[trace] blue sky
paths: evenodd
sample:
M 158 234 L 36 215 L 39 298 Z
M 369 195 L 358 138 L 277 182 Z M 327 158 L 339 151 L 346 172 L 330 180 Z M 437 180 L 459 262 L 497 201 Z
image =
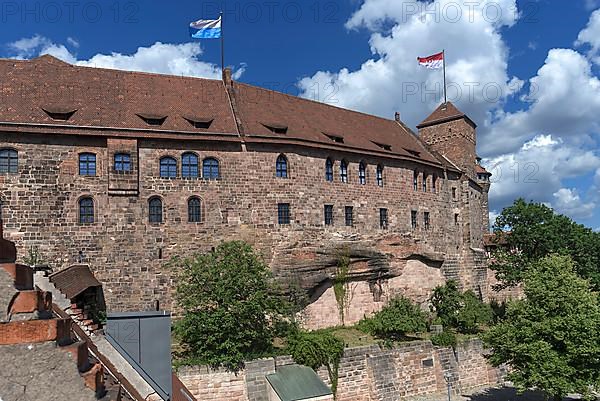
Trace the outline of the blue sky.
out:
M 413 127 L 439 103 L 441 73 L 420 68 L 414 59 L 446 48 L 450 99 L 479 124 L 478 152 L 494 175 L 491 203 L 492 216 L 519 196 L 545 203 L 595 229 L 600 228 L 600 157 L 598 153 L 600 102 L 600 10 L 600 0 L 575 0 L 571 2 L 496 0 L 437 0 L 431 1 L 405 0 L 205 1 L 86 1 L 4 2 L 0 8 L 3 27 L 2 57 L 30 58 L 47 52 L 75 64 L 208 77 L 219 77 L 220 44 L 218 40 L 190 41 L 187 26 L 191 20 L 216 17 L 220 9 L 225 11 L 226 63 L 233 67 L 238 80 L 390 118 L 399 110 L 404 120 Z

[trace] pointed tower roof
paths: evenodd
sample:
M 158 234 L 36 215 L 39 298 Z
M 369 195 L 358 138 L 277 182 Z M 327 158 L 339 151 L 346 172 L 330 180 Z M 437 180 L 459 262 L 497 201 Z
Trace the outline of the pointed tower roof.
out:
M 470 124 L 471 124 L 475 129 L 476 125 L 469 117 L 454 106 L 452 102 L 441 103 L 439 107 L 417 126 L 417 128 L 422 128 L 430 126 L 463 118 Z

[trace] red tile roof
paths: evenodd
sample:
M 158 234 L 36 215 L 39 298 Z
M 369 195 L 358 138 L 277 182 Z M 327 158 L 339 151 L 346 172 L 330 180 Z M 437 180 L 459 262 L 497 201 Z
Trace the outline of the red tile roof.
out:
M 462 112 L 451 102 L 441 103 L 439 107 L 417 126 L 417 128 L 422 128 L 443 122 L 452 121 L 458 119 L 465 118 L 471 124 L 475 127 L 476 125 L 471 119 Z
M 402 123 L 328 105 L 236 82 L 229 91 L 222 81 L 178 76 L 74 66 L 50 56 L 43 56 L 32 60 L 0 60 L 0 73 L 5 82 L 1 89 L 0 122 L 4 130 L 18 131 L 25 124 L 34 132 L 46 133 L 89 134 L 102 130 L 105 135 L 120 135 L 173 138 L 180 134 L 182 139 L 202 139 L 256 142 L 293 143 L 305 146 L 322 147 L 417 161 L 442 167 L 442 163 L 407 126 Z M 201 126 L 211 122 L 209 128 L 196 128 L 194 122 Z M 332 139 L 333 136 L 343 138 L 343 142 Z M 431 115 L 441 116 L 439 109 Z M 63 114 L 52 118 L 53 113 Z
M 478 164 L 476 164 L 475 167 L 475 172 L 478 174 L 487 174 L 491 175 L 485 168 Z
M 72 299 L 83 292 L 87 289 L 93 287 L 101 287 L 101 284 L 94 276 L 87 265 L 74 265 L 51 275 L 49 279 L 68 299 Z

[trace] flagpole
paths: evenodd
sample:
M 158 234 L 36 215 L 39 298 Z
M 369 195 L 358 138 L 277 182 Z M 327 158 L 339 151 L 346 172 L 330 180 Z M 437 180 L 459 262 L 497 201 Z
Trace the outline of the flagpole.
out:
M 448 103 L 447 102 L 446 83 L 446 65 L 445 50 L 444 48 L 442 52 L 443 58 L 443 76 L 444 94 L 444 104 Z
M 221 26 L 221 62 L 222 70 L 223 72 L 225 68 L 225 64 L 224 47 L 224 28 L 223 13 L 221 10 L 220 14 Z

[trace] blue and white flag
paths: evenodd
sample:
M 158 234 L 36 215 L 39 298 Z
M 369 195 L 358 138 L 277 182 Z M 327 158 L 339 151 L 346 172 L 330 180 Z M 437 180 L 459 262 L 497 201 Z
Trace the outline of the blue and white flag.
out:
M 221 25 L 221 16 L 218 20 L 200 20 L 190 23 L 189 31 L 192 38 L 200 39 L 204 39 L 221 38 L 221 32 L 222 34 Z

